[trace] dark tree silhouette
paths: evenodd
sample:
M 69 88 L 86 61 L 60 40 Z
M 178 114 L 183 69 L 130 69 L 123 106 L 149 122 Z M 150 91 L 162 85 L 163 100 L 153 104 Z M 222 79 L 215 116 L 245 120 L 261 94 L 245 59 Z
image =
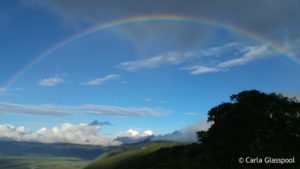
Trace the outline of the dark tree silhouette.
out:
M 239 164 L 237 160 L 241 157 L 279 157 L 284 158 L 295 157 L 296 161 L 300 159 L 300 102 L 295 98 L 287 98 L 280 94 L 273 93 L 269 94 L 263 93 L 256 90 L 244 91 L 238 94 L 231 96 L 231 101 L 219 105 L 211 109 L 208 113 L 208 121 L 214 123 L 208 131 L 201 131 L 197 133 L 199 142 L 201 142 L 205 152 L 205 157 L 204 161 L 213 168 L 290 168 L 299 168 L 299 164 L 288 165 L 272 164 Z
M 232 96 L 230 102 L 223 103 L 211 109 L 208 113 L 208 121 L 214 123 L 208 131 L 202 131 L 198 132 L 199 143 L 180 145 L 168 148 L 163 148 L 155 152 L 132 159 L 127 160 L 123 163 L 113 169 L 300 169 L 299 161 L 300 159 L 300 102 L 295 99 L 288 98 L 276 93 L 266 94 L 253 89 L 249 91 L 244 91 Z M 244 163 L 240 164 L 238 161 L 240 157 L 265 158 L 263 157 L 284 158 L 295 157 L 295 164 L 249 164 Z

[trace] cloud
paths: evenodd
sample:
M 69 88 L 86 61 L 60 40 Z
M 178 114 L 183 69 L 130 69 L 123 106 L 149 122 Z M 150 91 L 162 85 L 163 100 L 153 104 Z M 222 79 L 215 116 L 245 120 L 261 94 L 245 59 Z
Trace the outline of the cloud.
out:
M 178 52 L 175 51 L 163 53 L 159 55 L 139 60 L 129 61 L 121 63 L 116 66 L 127 71 L 134 71 L 142 69 L 146 69 L 155 68 L 164 65 L 177 65 L 192 62 L 198 59 L 200 59 L 204 57 L 216 57 L 221 55 L 226 52 L 233 50 L 237 50 L 240 46 L 241 45 L 236 42 L 233 42 L 229 43 L 225 43 L 224 45 L 209 47 L 210 48 L 201 49 L 200 51 Z
M 111 75 L 106 75 L 105 77 L 94 79 L 87 82 L 82 83 L 82 84 L 92 86 L 96 86 L 104 84 L 105 82 L 115 80 L 119 78 L 121 76 L 117 74 L 109 74 Z
M 146 69 L 155 68 L 164 65 L 193 65 L 191 66 L 184 66 L 179 69 L 189 71 L 191 75 L 195 75 L 215 72 L 219 72 L 233 67 L 240 66 L 252 61 L 264 58 L 270 57 L 271 54 L 273 54 L 268 46 L 262 45 L 251 45 L 243 46 L 236 42 L 232 42 L 228 43 L 223 44 L 225 45 L 214 46 L 202 49 L 198 51 L 186 52 L 169 52 L 165 53 L 152 57 L 144 59 L 125 62 L 121 63 L 117 67 L 121 68 L 127 71 L 136 71 L 142 69 Z M 208 66 L 204 65 L 206 64 L 211 64 Z
M 102 125 L 98 124 L 97 125 L 89 123 L 72 124 L 70 123 L 64 123 L 60 125 L 52 128 L 41 128 L 35 132 L 33 132 L 23 126 L 17 127 L 7 124 L 0 125 L 0 139 L 6 139 L 20 141 L 30 141 L 34 142 L 53 143 L 65 143 L 84 144 L 88 144 L 108 146 L 121 144 L 122 143 L 117 141 L 112 138 L 99 135 Z
M 93 125 L 101 125 L 99 126 L 107 125 L 111 125 L 111 123 L 107 121 L 101 122 L 100 122 L 96 120 L 88 124 Z
M 57 76 L 55 77 L 54 77 L 42 79 L 38 82 L 38 85 L 46 87 L 50 87 L 57 86 L 59 84 L 60 84 L 64 83 L 64 79 L 61 78 Z
M 31 130 L 23 126 L 16 126 L 8 124 L 0 124 L 0 139 L 3 140 L 28 141 L 32 142 L 55 143 L 64 143 L 83 144 L 87 144 L 107 146 L 114 146 L 127 143 L 134 143 L 143 141 L 148 140 L 154 136 L 153 130 L 147 129 L 148 130 L 130 129 L 119 133 L 114 136 L 105 136 L 101 134 L 102 127 L 107 124 L 102 124 L 103 122 L 94 121 L 90 123 L 81 123 L 77 124 L 67 123 L 63 123 L 57 126 L 51 128 L 47 128 L 43 127 L 35 131 L 31 131 Z
M 66 115 L 70 113 L 69 108 L 65 107 L 66 106 L 50 105 L 45 104 L 39 105 L 26 105 L 10 103 L 0 102 L 0 114 L 3 113 L 17 113 L 24 114 L 43 115 L 51 115 L 55 116 Z
M 119 133 L 118 136 L 121 137 L 131 137 L 135 138 L 134 137 L 138 138 L 139 137 L 152 136 L 154 135 L 154 131 L 150 130 L 150 129 L 142 131 L 137 129 L 128 129 L 127 131 Z
M 139 16 L 155 14 L 168 14 L 190 16 L 197 18 L 204 18 L 213 20 L 221 23 L 233 25 L 241 29 L 252 32 L 258 36 L 265 38 L 280 44 L 278 45 L 290 44 L 291 48 L 298 51 L 297 47 L 300 43 L 300 12 L 298 8 L 300 4 L 299 0 L 277 0 L 276 2 L 268 0 L 262 0 L 242 1 L 238 0 L 224 1 L 191 0 L 179 1 L 175 3 L 171 0 L 167 0 L 163 1 L 159 0 L 146 1 L 132 0 L 125 0 L 121 2 L 117 0 L 89 0 L 87 3 L 80 0 L 74 0 L 71 2 L 67 0 L 47 0 L 43 1 L 33 0 L 24 0 L 25 4 L 30 7 L 40 7 L 48 10 L 60 17 L 65 21 L 93 24 L 105 22 L 119 18 L 125 18 L 131 16 Z M 122 33 L 129 38 L 138 46 L 145 47 L 155 37 L 161 41 L 161 45 L 171 41 L 180 43 L 180 48 L 185 48 L 191 46 L 195 47 L 200 41 L 207 41 L 208 30 L 212 30 L 213 35 L 218 30 L 213 30 L 213 26 L 206 28 L 205 26 L 201 29 L 190 26 L 179 24 L 165 24 L 157 23 L 157 25 L 167 25 L 165 26 L 155 26 L 155 23 L 134 25 L 129 28 L 127 27 L 122 29 Z
M 270 57 L 271 53 L 270 49 L 266 46 L 264 45 L 260 45 L 262 46 L 249 46 L 243 47 L 239 49 L 242 56 L 238 58 L 235 58 L 223 61 L 213 66 L 208 67 L 208 66 L 199 65 L 195 65 L 188 67 L 181 68 L 184 70 L 189 70 L 191 75 L 195 75 L 209 73 L 222 71 L 229 68 L 243 65 L 249 62 L 256 60 L 265 58 Z
M 124 116 L 145 116 L 149 115 L 156 116 L 161 116 L 167 114 L 169 111 L 163 109 L 146 107 L 134 107 L 130 108 L 126 107 L 111 106 L 105 105 L 96 105 L 90 104 L 75 106 L 71 106 L 57 105 L 49 104 L 33 105 L 19 104 L 0 102 L 0 113 L 17 113 L 22 114 L 43 115 L 47 115 L 56 116 L 76 114 L 84 114 L 88 113 L 97 115 L 101 115 Z M 98 122 L 93 122 L 96 123 Z
M 243 56 L 239 58 L 233 59 L 226 61 L 223 62 L 218 64 L 217 67 L 222 68 L 228 68 L 230 67 L 242 65 L 254 60 L 264 58 L 269 57 L 269 53 L 270 53 L 269 49 L 267 46 L 261 45 L 263 46 L 248 46 L 241 49 L 246 52 Z
M 216 67 L 210 67 L 198 65 L 196 65 L 186 68 L 182 68 L 185 70 L 189 70 L 191 75 L 206 74 L 204 73 L 219 72 L 220 70 L 220 69 Z
M 205 131 L 209 129 L 211 125 L 211 123 L 204 121 L 200 121 L 190 126 L 180 130 L 178 130 L 168 134 L 155 136 L 155 137 L 151 139 L 154 141 L 160 140 L 158 141 L 168 141 L 185 142 L 193 142 L 197 141 L 197 137 L 196 132 L 199 131 Z
M 129 130 L 119 133 L 115 139 L 117 141 L 119 141 L 125 144 L 135 143 L 142 142 L 147 140 L 148 141 L 154 137 L 154 131 L 149 129 L 144 131 L 136 129 L 127 129 Z
M 133 71 L 141 69 L 150 68 L 154 68 L 163 65 L 176 65 L 182 63 L 191 58 L 194 54 L 191 52 L 182 53 L 178 52 L 168 52 L 156 56 L 145 59 L 132 61 L 120 63 L 117 67 L 118 67 L 127 71 Z
M 126 116 L 143 116 L 147 115 L 160 116 L 167 114 L 169 111 L 163 109 L 144 107 L 139 108 L 133 107 L 124 107 L 110 106 L 100 105 L 86 104 L 88 105 L 84 105 L 80 106 L 81 109 L 89 113 L 100 115 L 107 115 Z

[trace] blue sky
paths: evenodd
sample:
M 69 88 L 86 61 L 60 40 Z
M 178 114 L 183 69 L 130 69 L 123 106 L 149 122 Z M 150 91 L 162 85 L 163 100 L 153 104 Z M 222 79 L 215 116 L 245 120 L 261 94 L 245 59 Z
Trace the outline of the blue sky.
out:
M 1 89 L 0 94 L 0 130 L 7 131 L 6 135 L 0 136 L 21 140 L 28 140 L 50 142 L 61 141 L 72 142 L 73 137 L 69 138 L 43 140 L 33 136 L 37 130 L 51 136 L 56 129 L 62 134 L 67 131 L 63 127 L 76 128 L 91 126 L 92 121 L 107 122 L 111 125 L 97 125 L 98 128 L 86 128 L 81 131 L 88 131 L 92 130 L 91 134 L 110 139 L 119 136 L 145 136 L 145 131 L 150 130 L 156 135 L 163 135 L 178 130 L 186 129 L 199 123 L 204 123 L 208 109 L 220 103 L 229 100 L 229 96 L 244 90 L 256 89 L 266 92 L 279 92 L 289 95 L 300 95 L 300 69 L 299 65 L 271 48 L 268 44 L 264 44 L 244 35 L 219 27 L 191 23 L 155 22 L 121 26 L 93 33 L 77 40 L 52 53 L 43 60 L 34 65 L 21 76 L 9 85 L 5 85 L 7 81 L 37 56 L 59 41 L 89 28 L 93 25 L 128 16 L 138 16 L 144 14 L 164 13 L 188 16 L 210 16 L 209 13 L 197 14 L 185 12 L 189 10 L 176 10 L 178 6 L 171 6 L 163 8 L 142 10 L 143 4 L 140 10 L 133 8 L 124 9 L 115 3 L 108 4 L 113 10 L 101 10 L 101 1 L 94 2 L 95 6 L 99 5 L 99 11 L 88 5 L 80 5 L 80 1 L 66 7 L 67 2 L 47 1 L 43 2 L 33 1 L 2 1 L 0 8 L 0 65 L 1 69 L 0 78 Z M 241 21 L 253 22 L 262 18 L 255 19 L 247 17 L 239 18 L 223 15 L 221 9 L 210 18 L 213 20 L 222 19 L 273 41 L 279 42 L 284 47 L 289 47 L 291 51 L 298 53 L 297 48 L 291 44 L 299 44 L 299 35 L 294 28 L 294 22 L 288 21 L 285 27 L 279 24 L 268 30 L 268 34 L 263 33 L 268 27 L 254 28 Z M 107 140 L 95 140 L 93 144 L 107 144 Z M 30 135 L 30 139 L 20 137 L 20 131 Z M 281 11 L 270 11 L 280 14 Z M 19 127 L 23 125 L 26 131 Z M 139 132 L 137 135 L 132 130 Z M 282 20 L 286 21 L 283 15 Z

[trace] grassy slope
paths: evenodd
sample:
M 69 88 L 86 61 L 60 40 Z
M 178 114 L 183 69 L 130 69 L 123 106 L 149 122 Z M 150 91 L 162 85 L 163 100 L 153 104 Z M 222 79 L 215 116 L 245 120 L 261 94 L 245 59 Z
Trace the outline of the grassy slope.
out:
M 112 151 L 108 153 L 103 154 L 96 159 L 96 160 L 86 167 L 86 169 L 111 169 L 121 164 L 125 161 L 129 161 L 141 156 L 151 153 L 160 149 L 164 147 L 171 147 L 177 144 L 174 143 L 158 142 L 155 143 L 147 143 L 134 145 L 128 150 L 117 149 Z

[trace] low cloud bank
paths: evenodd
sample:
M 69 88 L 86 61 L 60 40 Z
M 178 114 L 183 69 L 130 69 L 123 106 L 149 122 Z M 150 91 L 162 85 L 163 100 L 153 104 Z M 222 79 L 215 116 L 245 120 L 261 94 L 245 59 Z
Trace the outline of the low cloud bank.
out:
M 161 135 L 155 135 L 154 131 L 149 129 L 145 130 L 135 129 L 128 129 L 127 131 L 121 132 L 113 136 L 107 136 L 101 135 L 101 130 L 104 125 L 110 125 L 110 122 L 105 121 L 105 122 L 94 121 L 90 123 L 71 124 L 73 123 L 64 123 L 58 126 L 51 128 L 47 128 L 43 127 L 36 131 L 32 131 L 27 128 L 23 126 L 16 126 L 8 124 L 0 124 L 0 140 L 4 140 L 25 141 L 32 142 L 55 143 L 63 143 L 84 144 L 88 144 L 106 146 L 118 146 L 116 145 L 135 143 L 147 141 L 164 141 L 187 142 L 196 142 L 196 132 L 202 130 L 207 130 L 212 124 L 205 122 L 200 122 L 193 125 L 185 128 L 181 130 L 175 131 L 169 134 Z
M 213 123 L 211 123 L 204 121 L 200 121 L 190 126 L 180 130 L 178 130 L 168 134 L 155 136 L 155 137 L 151 139 L 154 141 L 166 141 L 185 142 L 195 142 L 197 141 L 197 137 L 196 132 L 204 130 L 205 131 L 209 129 L 212 124 Z

